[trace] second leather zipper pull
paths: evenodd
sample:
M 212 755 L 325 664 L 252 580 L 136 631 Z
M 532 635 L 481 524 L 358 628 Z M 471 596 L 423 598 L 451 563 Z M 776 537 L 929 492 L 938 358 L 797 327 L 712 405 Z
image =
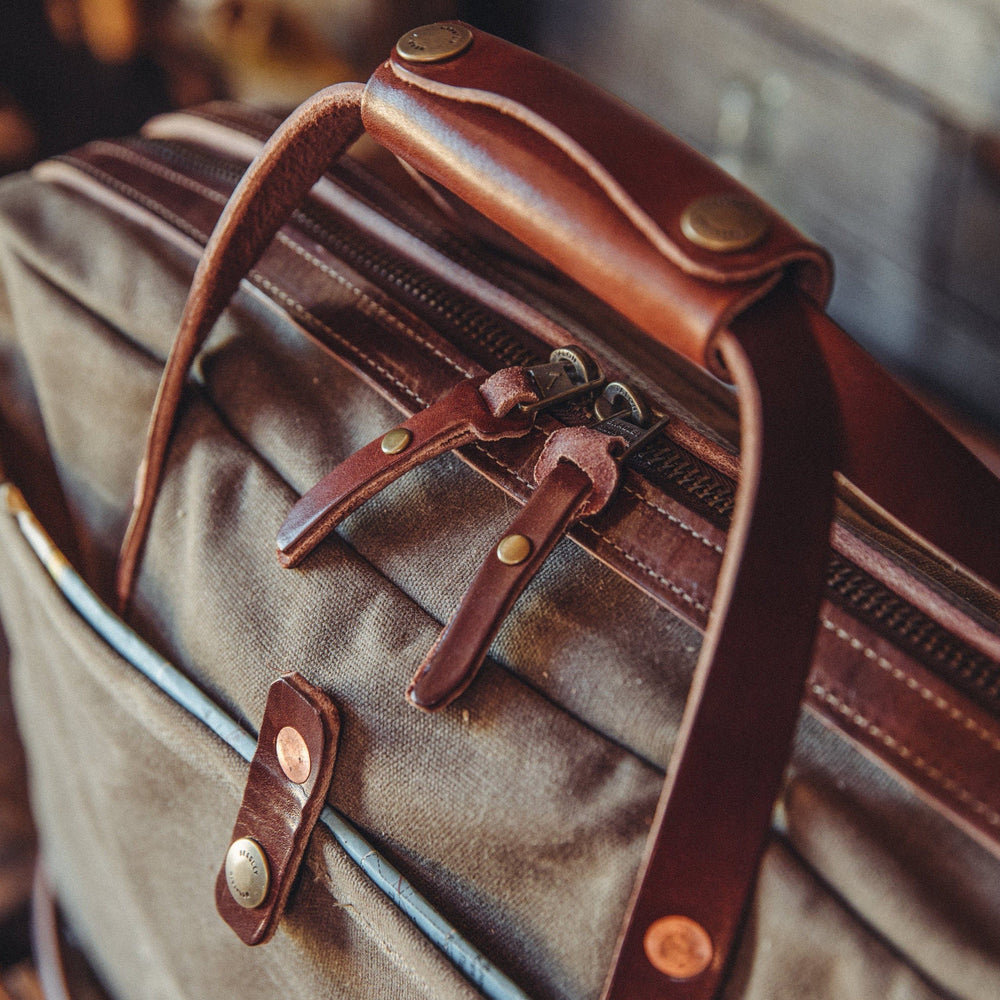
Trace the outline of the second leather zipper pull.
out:
M 430 712 L 442 709 L 458 697 L 473 680 L 506 615 L 558 541 L 575 521 L 601 512 L 617 490 L 622 464 L 629 454 L 666 425 L 666 417 L 653 422 L 639 396 L 621 383 L 610 383 L 601 398 L 602 406 L 596 408 L 601 421 L 597 426 L 561 428 L 550 436 L 535 466 L 536 489 L 480 569 L 456 611 L 416 673 L 408 689 L 406 698 L 416 707 Z

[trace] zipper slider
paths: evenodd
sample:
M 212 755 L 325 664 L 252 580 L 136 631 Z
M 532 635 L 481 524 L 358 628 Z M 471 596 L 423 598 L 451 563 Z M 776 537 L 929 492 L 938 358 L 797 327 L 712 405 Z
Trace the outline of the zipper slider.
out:
M 538 397 L 536 401 L 519 403 L 519 407 L 523 413 L 534 413 L 598 392 L 604 383 L 604 377 L 599 367 L 593 359 L 578 347 L 568 346 L 553 350 L 548 363 L 526 367 L 525 370 L 535 389 Z
M 607 385 L 595 408 L 599 421 L 594 425 L 560 428 L 549 437 L 533 472 L 537 487 L 495 549 L 486 560 L 441 635 L 421 665 L 407 690 L 408 701 L 424 711 L 437 711 L 451 703 L 471 684 L 506 615 L 560 538 L 579 519 L 597 514 L 609 503 L 617 488 L 622 467 L 632 454 L 668 424 L 668 417 L 654 418 L 642 398 L 626 384 L 614 382 Z
M 476 440 L 489 441 L 522 437 L 530 431 L 538 411 L 597 392 L 604 380 L 598 365 L 578 347 L 565 347 L 554 350 L 547 365 L 505 368 L 488 377 L 462 381 L 433 404 L 346 458 L 295 503 L 277 535 L 278 561 L 285 567 L 295 566 L 351 512 L 409 470 L 438 455 Z

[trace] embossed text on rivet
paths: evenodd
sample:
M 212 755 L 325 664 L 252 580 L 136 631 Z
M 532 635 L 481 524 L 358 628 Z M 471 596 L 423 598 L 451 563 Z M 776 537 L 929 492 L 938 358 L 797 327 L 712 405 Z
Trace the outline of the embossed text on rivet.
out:
M 441 22 L 420 27 L 402 36 L 396 44 L 396 53 L 407 62 L 430 63 L 442 61 L 458 55 L 464 51 L 472 41 L 473 37 L 472 31 L 463 24 L 448 22 Z
M 240 838 L 233 842 L 226 856 L 225 867 L 226 882 L 233 898 L 240 906 L 250 909 L 260 906 L 267 894 L 270 882 L 270 874 L 266 856 L 258 843 L 250 838 Z

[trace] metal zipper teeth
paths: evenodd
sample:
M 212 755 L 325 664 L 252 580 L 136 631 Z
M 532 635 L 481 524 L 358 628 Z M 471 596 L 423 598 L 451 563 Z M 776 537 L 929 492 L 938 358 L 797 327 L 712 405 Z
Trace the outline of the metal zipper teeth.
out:
M 1000 664 L 964 643 L 928 616 L 899 597 L 861 569 L 835 553 L 831 559 L 828 577 L 828 597 L 855 617 L 892 641 L 987 711 L 1000 716 Z
M 381 288 L 390 285 L 440 318 L 464 340 L 457 345 L 492 370 L 513 365 L 529 365 L 543 360 L 542 355 L 486 310 L 459 294 L 443 288 L 413 265 L 403 262 L 354 228 L 300 209 L 295 215 L 297 222 L 358 271 L 374 278 Z M 969 647 L 917 609 L 906 603 L 862 570 L 835 554 L 831 559 L 827 584 L 830 599 L 916 657 L 919 661 L 985 709 L 1000 716 L 1000 664 Z M 722 529 L 728 526 L 735 501 L 736 485 L 731 479 L 662 436 L 633 457 L 629 465 L 667 493 Z M 148 154 L 179 167 L 194 168 L 229 185 L 236 184 L 244 169 L 183 145 L 161 140 L 133 139 L 128 143 Z M 584 417 L 579 410 L 555 411 L 566 422 L 579 423 Z

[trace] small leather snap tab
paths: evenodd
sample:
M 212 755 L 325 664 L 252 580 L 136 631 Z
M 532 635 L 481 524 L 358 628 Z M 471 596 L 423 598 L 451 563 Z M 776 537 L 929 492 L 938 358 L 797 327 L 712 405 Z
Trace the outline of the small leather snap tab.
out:
M 691 979 L 705 971 L 711 963 L 714 950 L 712 941 L 706 930 L 693 919 L 680 915 L 671 915 L 656 920 L 647 929 L 643 942 L 646 957 L 657 970 L 673 979 L 681 981 Z
M 381 449 L 384 454 L 391 455 L 399 454 L 407 448 L 412 441 L 413 435 L 408 429 L 400 427 L 387 432 L 381 440 Z
M 721 253 L 730 253 L 748 249 L 762 241 L 771 229 L 771 220 L 762 208 L 748 199 L 732 194 L 720 194 L 701 198 L 691 203 L 682 214 L 680 222 L 681 229 L 686 238 L 702 248 Z
M 498 544 L 496 552 L 497 558 L 506 565 L 518 565 L 524 562 L 532 552 L 532 543 L 527 537 L 521 534 L 513 534 L 503 538 Z
M 229 840 L 229 847 L 216 875 L 215 900 L 219 914 L 246 945 L 256 946 L 270 940 L 286 910 L 310 835 L 325 804 L 335 764 L 340 724 L 336 707 L 325 693 L 294 672 L 275 679 L 269 690 L 254 754 L 248 770 L 242 801 Z
M 473 33 L 469 28 L 461 24 L 449 22 L 442 22 L 428 25 L 415 29 L 402 36 L 397 43 L 396 50 L 399 57 L 405 61 L 419 63 L 433 63 L 452 58 L 462 53 L 472 43 Z
M 307 744 L 301 734 L 293 726 L 285 726 L 277 734 L 275 748 L 278 761 L 284 775 L 292 782 L 296 784 L 302 784 L 308 779 L 311 771 L 311 760 Z
M 270 873 L 266 857 L 261 847 L 254 840 L 244 837 L 233 842 L 227 854 L 225 864 L 226 881 L 232 896 L 238 905 L 246 909 L 254 909 L 261 905 L 267 894 L 270 883 Z

